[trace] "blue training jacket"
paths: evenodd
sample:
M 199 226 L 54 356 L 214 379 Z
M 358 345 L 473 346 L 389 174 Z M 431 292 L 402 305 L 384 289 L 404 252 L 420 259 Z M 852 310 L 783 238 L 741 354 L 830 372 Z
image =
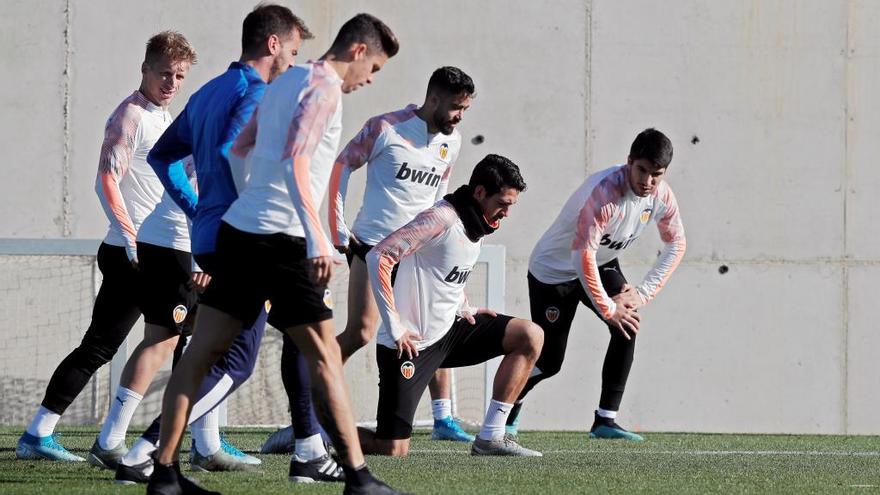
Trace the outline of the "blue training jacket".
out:
M 214 252 L 217 234 L 223 214 L 238 196 L 228 158 L 231 146 L 254 112 L 267 86 L 255 69 L 239 62 L 233 62 L 226 72 L 208 82 L 192 95 L 183 111 L 162 135 L 150 152 L 147 159 L 171 197 L 192 221 L 191 240 L 192 254 L 205 254 Z M 188 181 L 181 159 L 191 154 L 193 155 L 199 192 L 195 191 Z

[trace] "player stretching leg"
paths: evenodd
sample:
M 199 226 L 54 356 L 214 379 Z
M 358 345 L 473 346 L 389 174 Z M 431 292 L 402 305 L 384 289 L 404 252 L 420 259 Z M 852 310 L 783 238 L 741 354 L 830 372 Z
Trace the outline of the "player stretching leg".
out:
M 149 494 L 184 493 L 209 493 L 180 475 L 176 456 L 193 398 L 211 363 L 227 350 L 244 325 L 251 326 L 268 299 L 273 306 L 268 319 L 276 328 L 284 328 L 307 358 L 317 408 L 342 460 L 347 493 L 397 493 L 370 475 L 361 452 L 342 371 L 342 364 L 332 323 L 331 296 L 327 286 L 332 271 L 332 249 L 318 220 L 317 207 L 325 190 L 341 132 L 341 96 L 371 82 L 373 76 L 398 49 L 398 42 L 387 26 L 372 16 L 360 14 L 344 24 L 329 51 L 318 61 L 296 66 L 274 80 L 247 126 L 237 138 L 232 151 L 239 156 L 248 155 L 250 174 L 247 185 L 225 214 L 218 233 L 213 278 L 204 295 L 191 344 L 172 375 L 163 400 L 163 418 L 157 462 L 147 489 Z
M 189 336 L 190 320 L 186 317 L 195 307 L 195 284 L 204 289 L 205 274 L 193 273 L 189 234 L 185 216 L 165 193 L 155 209 L 146 217 L 137 233 L 137 247 L 138 263 L 141 279 L 141 309 L 145 320 L 144 336 L 129 358 L 122 372 L 119 386 L 110 405 L 106 420 L 87 457 L 91 464 L 100 468 L 116 470 L 119 460 L 126 452 L 125 435 L 133 415 L 158 370 L 174 351 L 181 335 Z M 195 178 L 191 159 L 186 162 L 186 177 Z
M 42 459 L 66 461 L 85 461 L 80 457 L 71 454 L 53 438 L 55 427 L 61 416 L 100 367 L 110 361 L 140 315 L 138 260 L 136 246 L 137 232 L 146 216 L 154 209 L 162 195 L 162 185 L 146 162 L 147 154 L 172 119 L 167 109 L 197 57 L 195 52 L 183 35 L 173 32 L 163 32 L 152 37 L 147 45 L 140 88 L 120 104 L 107 121 L 96 181 L 96 191 L 110 223 L 108 233 L 98 251 L 98 265 L 103 275 L 103 281 L 94 305 L 91 322 L 80 344 L 59 364 L 50 380 L 41 406 L 19 441 L 16 450 L 16 456 L 21 459 Z
M 225 73 L 203 86 L 192 96 L 184 110 L 158 142 L 148 158 L 171 196 L 193 219 L 193 249 L 196 259 L 209 273 L 213 273 L 216 235 L 221 217 L 238 195 L 228 154 L 233 141 L 251 116 L 268 84 L 294 63 L 301 41 L 313 37 L 304 23 L 284 6 L 265 5 L 257 8 L 244 19 L 242 30 L 242 54 L 238 62 L 233 62 Z M 215 416 L 215 405 L 244 382 L 253 371 L 265 324 L 265 317 L 261 315 L 255 325 L 243 330 L 231 347 L 212 367 L 201 387 L 190 420 L 196 419 L 209 408 Z M 205 438 L 195 436 L 191 456 L 193 465 L 199 470 L 246 470 L 259 463 L 258 459 L 246 455 L 224 442 L 215 426 Z M 159 425 L 157 420 L 138 441 L 135 452 L 126 458 L 116 477 L 119 482 L 147 481 L 152 465 L 149 456 L 158 440 Z M 318 459 L 326 455 L 306 389 L 306 400 L 297 402 L 304 405 L 294 413 L 311 430 L 318 444 L 307 452 L 320 451 L 305 459 L 323 465 Z M 182 175 L 177 160 L 189 153 L 194 154 L 200 187 L 199 196 Z M 204 428 L 193 424 L 194 434 Z
M 539 452 L 527 449 L 505 436 L 505 421 L 541 350 L 543 336 L 540 327 L 529 321 L 470 307 L 464 293 L 465 283 L 479 256 L 483 237 L 495 231 L 526 186 L 517 166 L 503 156 L 489 155 L 476 165 L 468 185 L 461 187 L 380 242 L 367 256 L 370 281 L 382 320 L 377 339 L 376 357 L 380 375 L 376 433 L 361 428 L 360 435 L 364 453 L 403 456 L 408 454 L 414 414 L 419 400 L 436 369 L 476 365 L 497 356 L 504 356 L 495 377 L 492 397 L 482 428 L 472 446 L 473 455 L 541 456 Z M 400 263 L 394 288 L 391 284 L 392 270 Z
M 372 340 L 377 329 L 378 310 L 369 286 L 365 257 L 372 247 L 443 197 L 447 193 L 449 179 L 461 146 L 461 137 L 456 128 L 471 103 L 475 90 L 473 80 L 457 67 L 443 67 L 432 73 L 423 106 L 410 105 L 403 109 L 372 118 L 346 147 L 337 159 L 331 179 L 330 197 L 334 207 L 329 209 L 329 222 L 334 245 L 348 256 L 350 267 L 348 294 L 348 316 L 346 328 L 338 337 L 344 361 Z M 451 373 L 446 369 L 438 369 L 430 384 L 434 422 L 433 439 L 473 442 L 474 436 L 463 431 L 451 416 Z M 367 164 L 367 181 L 363 204 L 350 233 L 345 225 L 344 204 L 350 174 Z
M 359 349 L 371 341 L 376 332 L 379 314 L 369 286 L 365 257 L 376 244 L 442 198 L 447 192 L 449 177 L 460 150 L 461 137 L 455 128 L 470 105 L 475 91 L 472 79 L 457 67 L 443 67 L 433 72 L 423 106 L 410 105 L 403 109 L 371 118 L 341 152 L 335 163 L 330 183 L 329 222 L 333 243 L 339 251 L 346 254 L 350 268 L 348 292 L 348 315 L 346 329 L 337 336 L 344 362 Z M 473 442 L 474 437 L 463 430 L 453 419 L 451 409 L 451 373 L 445 369 L 438 369 L 430 384 L 434 422 L 433 439 Z M 363 204 L 350 233 L 345 224 L 344 203 L 350 174 L 367 164 L 367 181 Z M 275 433 L 267 441 L 263 451 L 283 449 L 286 442 L 282 441 L 285 430 Z
M 602 371 L 602 390 L 590 434 L 590 438 L 619 438 L 641 441 L 641 436 L 625 430 L 615 422 L 633 360 L 635 341 L 641 322 L 637 310 L 655 297 L 675 270 L 685 252 L 686 240 L 675 196 L 663 177 L 672 159 L 673 146 L 664 134 L 654 129 L 647 129 L 638 135 L 632 144 L 626 164 L 604 170 L 590 176 L 567 201 L 558 217 L 539 240 L 530 257 L 528 281 L 532 317 L 545 331 L 544 349 L 508 421 L 508 431 L 514 435 L 523 398 L 537 383 L 558 373 L 563 362 L 569 331 L 579 302 L 587 306 L 607 324 L 611 336 Z M 653 267 L 638 287 L 629 286 L 619 266 L 618 256 L 641 235 L 648 224 L 654 222 L 665 245 Z

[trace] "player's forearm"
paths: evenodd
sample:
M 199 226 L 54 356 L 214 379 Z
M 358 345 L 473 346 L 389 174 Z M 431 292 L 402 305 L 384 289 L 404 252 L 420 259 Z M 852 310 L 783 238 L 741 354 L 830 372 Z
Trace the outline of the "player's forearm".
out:
M 391 332 L 393 338 L 396 342 L 404 333 L 399 321 L 399 316 L 395 307 L 393 290 L 391 282 L 391 275 L 396 261 L 393 256 L 374 248 L 367 256 L 367 264 L 370 283 L 380 316 L 386 323 Z
M 595 255 L 595 251 L 588 249 L 572 250 L 572 262 L 576 270 L 588 296 L 596 309 L 603 318 L 610 319 L 614 314 L 617 308 L 616 303 L 609 297 L 602 284 Z
M 309 258 L 331 256 L 332 249 L 318 216 L 318 211 L 320 198 L 314 198 L 311 186 L 311 160 L 323 136 L 329 121 L 337 107 L 341 93 L 338 87 L 317 86 L 309 90 L 301 102 L 290 124 L 288 132 L 288 140 L 284 155 L 288 158 L 283 161 L 284 175 L 291 200 L 298 214 L 305 233 Z M 259 111 L 255 111 L 254 115 L 242 135 L 248 133 Z
M 177 161 L 166 166 L 161 166 L 157 167 L 152 165 L 163 185 L 171 198 L 189 218 L 195 218 L 198 201 L 198 196 L 190 181 L 190 177 L 187 174 L 183 161 Z
M 136 240 L 137 234 L 132 220 L 126 206 L 116 179 L 112 173 L 107 172 L 99 174 L 96 181 L 96 192 L 102 207 L 110 223 L 123 235 L 126 245 L 125 247 L 129 260 L 137 261 L 136 246 Z
M 150 151 L 147 157 L 147 161 L 158 177 L 172 199 L 185 213 L 190 218 L 194 217 L 197 203 L 197 194 L 190 183 L 182 160 L 193 153 L 191 147 L 177 137 L 178 130 L 183 118 L 179 116 L 162 135 Z
M 344 210 L 344 204 L 347 193 L 347 189 L 351 173 L 365 165 L 372 148 L 375 138 L 372 127 L 369 120 L 363 128 L 344 148 L 335 161 L 331 176 L 328 215 L 333 244 L 337 246 L 345 246 L 349 244 L 350 233 L 345 223 Z
M 330 180 L 329 193 L 328 222 L 331 233 L 333 237 L 332 242 L 334 246 L 348 246 L 350 233 L 345 223 L 344 210 L 344 205 L 351 169 L 343 162 L 338 160 L 334 165 Z
M 307 246 L 307 259 L 332 255 L 331 249 L 318 216 L 316 203 L 312 194 L 309 166 L 310 157 L 306 155 L 294 155 L 292 160 L 285 161 L 285 178 L 287 183 L 289 195 L 303 227 Z
M 673 241 L 666 243 L 660 255 L 652 268 L 646 275 L 643 281 L 636 289 L 645 303 L 653 299 L 660 291 L 676 269 L 684 255 L 686 248 L 686 240 L 683 236 Z

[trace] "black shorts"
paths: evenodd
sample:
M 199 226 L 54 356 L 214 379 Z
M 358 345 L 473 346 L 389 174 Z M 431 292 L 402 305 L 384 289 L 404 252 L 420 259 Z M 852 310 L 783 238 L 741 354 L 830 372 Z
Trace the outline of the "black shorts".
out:
M 192 259 L 190 253 L 146 243 L 138 242 L 137 247 L 139 267 L 141 274 L 140 306 L 146 323 L 158 325 L 186 336 L 192 331 L 187 319 L 195 306 L 198 298 L 191 282 Z
M 324 285 L 318 286 L 311 281 L 305 239 L 284 234 L 254 234 L 241 231 L 223 222 L 219 230 L 215 254 L 217 263 L 213 270 L 212 279 L 201 299 L 202 303 L 224 312 L 242 321 L 244 327 L 251 327 L 268 300 L 272 308 L 268 320 L 271 325 L 281 330 L 299 325 L 332 319 L 332 299 L 330 290 Z
M 115 291 L 111 294 L 116 301 L 126 300 L 130 304 L 139 305 L 140 301 L 141 272 L 135 268 L 129 259 L 125 247 L 112 245 L 102 242 L 99 247 L 97 254 L 98 267 L 102 274 L 103 281 L 111 281 L 114 287 L 125 287 L 126 290 Z
M 350 242 L 349 245 L 349 250 L 346 254 L 347 262 L 350 268 L 355 256 L 360 259 L 366 264 L 366 255 L 376 246 L 363 243 L 358 240 L 357 244 Z M 394 285 L 399 265 L 399 263 L 394 265 L 391 275 L 392 286 Z M 357 239 L 353 236 L 352 234 L 352 239 Z
M 446 335 L 442 339 L 420 352 L 417 357 L 410 359 L 405 355 L 401 358 L 397 358 L 397 350 L 377 344 L 376 358 L 379 371 L 379 397 L 377 411 L 377 438 L 388 439 L 405 439 L 411 437 L 413 420 L 418 404 L 437 368 L 453 368 L 480 364 L 503 354 L 503 339 L 507 325 L 514 317 L 500 314 L 496 317 L 480 314 L 475 316 L 476 323 L 472 325 L 462 318 L 457 318 Z
M 579 279 L 557 284 L 546 284 L 540 281 L 528 272 L 528 285 L 531 316 L 532 321 L 542 327 L 545 332 L 563 330 L 567 336 L 579 302 L 585 305 L 604 321 L 604 318 L 594 306 Z M 612 298 L 620 293 L 627 282 L 621 270 L 618 260 L 615 258 L 599 267 L 600 280 L 607 294 Z
M 201 270 L 208 275 L 213 276 L 215 269 L 217 265 L 217 256 L 215 252 L 195 254 L 194 253 L 193 257 L 196 263 Z

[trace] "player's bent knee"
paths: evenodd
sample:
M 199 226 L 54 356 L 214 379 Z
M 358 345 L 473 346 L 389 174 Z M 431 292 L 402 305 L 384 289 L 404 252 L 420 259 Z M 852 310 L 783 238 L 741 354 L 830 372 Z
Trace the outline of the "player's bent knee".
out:
M 399 457 L 404 457 L 408 455 L 409 445 L 409 440 L 406 440 L 404 444 L 403 441 L 397 441 L 393 446 L 391 451 L 390 456 Z
M 515 351 L 528 356 L 533 359 L 537 359 L 543 346 L 544 334 L 543 330 L 536 324 L 530 321 L 521 319 L 516 319 L 511 321 L 510 327 L 508 329 L 512 334 Z
M 527 340 L 527 345 L 531 355 L 536 359 L 539 356 L 543 346 L 544 338 L 544 333 L 540 326 L 532 322 L 528 322 L 526 330 Z
M 361 446 L 364 454 L 371 455 L 380 455 L 398 457 L 407 457 L 410 444 L 410 439 L 387 439 L 377 438 L 375 432 L 358 426 L 358 433 Z
M 351 337 L 349 341 L 352 347 L 356 350 L 358 350 L 364 347 L 369 343 L 371 338 L 369 330 L 365 329 L 356 329 L 351 332 Z
M 364 347 L 371 342 L 374 335 L 373 328 L 365 322 L 361 322 L 360 324 L 350 328 L 346 328 L 344 333 L 345 339 L 354 352 L 355 351 Z
M 370 343 L 374 336 L 375 332 L 375 328 L 365 323 L 363 323 L 357 333 L 357 344 L 360 349 Z
M 363 447 L 364 454 L 371 455 L 378 455 L 396 457 L 405 457 L 408 455 L 409 443 L 407 439 L 406 444 L 401 444 L 396 440 L 377 440 L 370 450 L 369 448 Z

